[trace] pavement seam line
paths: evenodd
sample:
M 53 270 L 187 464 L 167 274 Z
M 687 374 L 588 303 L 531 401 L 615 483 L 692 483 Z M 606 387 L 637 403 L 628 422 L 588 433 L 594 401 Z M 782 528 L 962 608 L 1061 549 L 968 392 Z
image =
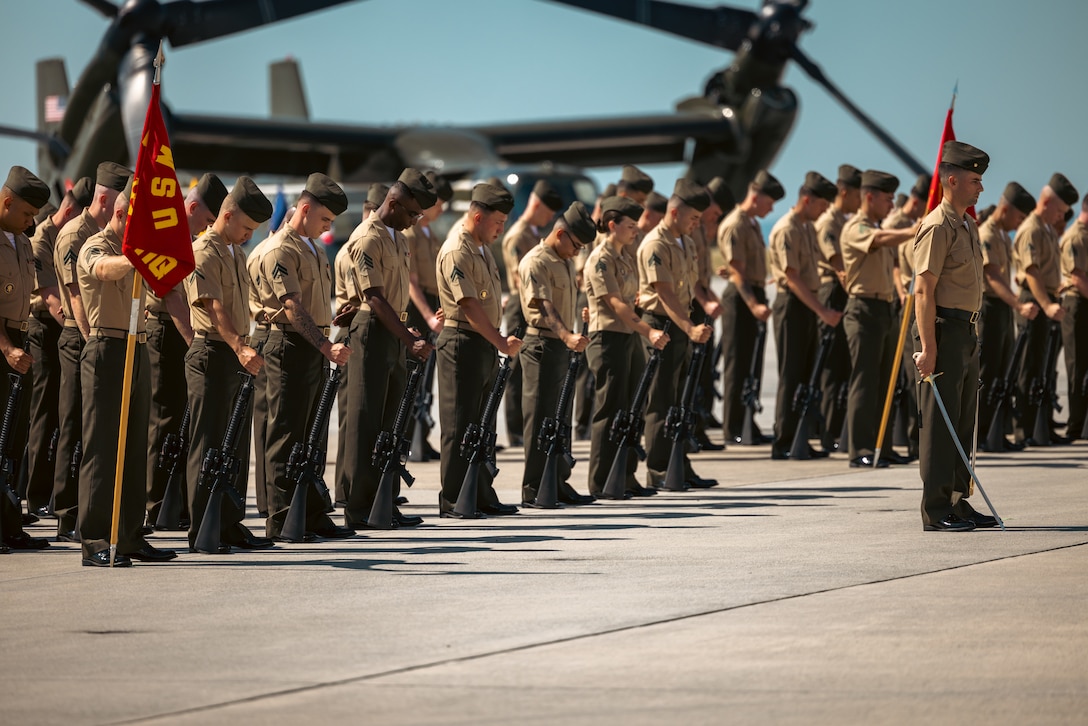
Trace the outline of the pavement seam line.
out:
M 1086 546 L 1088 542 L 1079 542 L 1040 550 L 996 557 L 989 559 L 904 575 L 828 588 L 680 615 L 667 618 L 532 643 L 486 652 L 453 657 L 336 680 L 278 690 L 191 708 L 118 721 L 107 722 L 105 726 L 126 726 L 212 711 L 233 706 L 384 678 L 457 663 L 475 661 L 549 646 L 558 645 L 678 622 L 765 605 L 780 603 L 812 596 L 844 591 L 852 589 L 895 582 L 977 566 Z

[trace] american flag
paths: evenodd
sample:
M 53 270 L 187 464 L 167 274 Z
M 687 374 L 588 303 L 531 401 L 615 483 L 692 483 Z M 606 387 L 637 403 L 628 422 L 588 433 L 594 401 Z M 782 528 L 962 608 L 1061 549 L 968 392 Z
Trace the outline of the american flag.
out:
M 44 121 L 47 123 L 57 123 L 62 121 L 66 107 L 67 100 L 67 96 L 49 95 L 44 99 Z

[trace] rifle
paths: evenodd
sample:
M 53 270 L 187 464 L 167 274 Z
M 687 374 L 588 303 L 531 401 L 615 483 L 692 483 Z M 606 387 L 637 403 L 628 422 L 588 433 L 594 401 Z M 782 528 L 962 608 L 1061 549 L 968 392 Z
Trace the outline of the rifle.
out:
M 5 495 L 18 512 L 21 508 L 19 498 L 14 488 L 18 468 L 15 457 L 9 450 L 12 445 L 17 412 L 19 408 L 23 385 L 23 375 L 18 373 L 9 372 L 10 388 L 0 428 L 0 494 Z M 28 341 L 24 341 L 23 350 L 27 351 Z M 0 537 L 4 536 L 1 528 L 0 530 Z
M 482 464 L 494 478 L 499 471 L 494 461 L 494 453 L 496 438 L 495 419 L 510 372 L 511 364 L 511 356 L 504 356 L 501 360 L 496 378 L 484 407 L 479 424 L 469 424 L 461 442 L 460 453 L 468 462 L 468 467 L 454 508 L 451 513 L 455 517 L 472 519 L 481 517 L 476 508 L 479 472 Z M 513 335 L 521 339 L 525 333 L 525 324 L 520 324 Z
M 807 382 L 799 383 L 793 398 L 793 410 L 798 413 L 797 425 L 789 454 L 790 459 L 806 460 L 811 458 L 808 442 L 812 429 L 811 420 L 822 396 L 819 380 L 834 339 L 835 328 L 824 326 L 814 362 Z
M 760 442 L 756 441 L 754 417 L 756 413 L 762 412 L 763 408 L 760 400 L 761 386 L 761 367 L 766 338 L 766 323 L 762 321 L 757 321 L 757 336 L 749 373 L 743 383 L 741 394 L 741 401 L 745 407 L 740 444 L 745 445 L 756 445 Z
M 220 535 L 224 494 L 237 511 L 244 512 L 245 503 L 233 484 L 242 463 L 235 453 L 254 387 L 254 375 L 244 370 L 238 373 L 242 379 L 221 445 L 218 449 L 210 448 L 204 453 L 197 485 L 209 492 L 208 501 L 193 548 L 206 554 L 217 553 L 221 544 Z M 259 356 L 264 344 L 263 340 L 255 347 Z
M 665 427 L 666 433 L 673 441 L 665 480 L 662 488 L 669 491 L 684 491 L 689 488 L 685 481 L 685 446 L 690 443 L 693 451 L 699 451 L 699 445 L 694 437 L 695 423 L 695 413 L 692 406 L 700 369 L 706 348 L 706 344 L 696 344 L 693 348 L 693 353 L 679 404 L 671 406 L 666 417 Z
M 281 532 L 281 537 L 290 541 L 302 541 L 305 533 L 308 493 L 312 486 L 321 498 L 325 512 L 332 512 L 334 508 L 331 494 L 323 479 L 326 462 L 326 451 L 321 447 L 322 439 L 327 432 L 330 413 L 340 382 L 340 369 L 336 368 L 328 370 L 318 401 L 318 405 L 305 443 L 296 441 L 293 445 L 287 464 L 286 473 L 295 486 L 290 505 Z
M 435 356 L 433 352 L 425 364 L 412 360 L 407 361 L 409 372 L 405 389 L 398 407 L 392 430 L 384 430 L 379 433 L 373 450 L 372 463 L 383 472 L 367 521 L 368 528 L 393 529 L 394 488 L 398 476 L 409 488 L 415 480 L 405 467 L 405 461 L 409 454 L 410 442 L 405 436 L 410 417 L 409 410 L 417 400 L 417 390 L 427 367 L 431 366 Z M 421 424 L 417 419 L 417 430 Z
M 414 462 L 426 461 L 426 433 L 435 427 L 435 422 L 431 414 L 431 409 L 433 401 L 433 379 L 436 363 L 436 351 L 432 351 L 423 368 L 420 384 L 417 389 L 412 415 L 415 420 L 415 425 L 409 453 L 408 460 Z M 436 337 L 432 334 L 427 337 L 432 346 L 436 343 Z
M 1036 446 L 1051 446 L 1050 427 L 1053 411 L 1062 411 L 1057 401 L 1056 382 L 1052 373 L 1055 369 L 1056 365 L 1061 328 L 1060 323 L 1051 321 L 1048 325 L 1045 364 L 1041 379 L 1037 377 L 1032 382 L 1029 395 L 1029 405 L 1036 407 L 1036 413 L 1032 437 Z
M 1000 452 L 1004 450 L 1005 438 L 1005 420 L 1009 411 L 1018 416 L 1012 401 L 1015 381 L 1026 344 L 1028 329 L 1026 324 L 1017 336 L 1014 351 L 1006 366 L 1003 377 L 995 379 L 987 393 L 987 404 L 993 408 L 993 414 L 985 443 L 985 451 Z
M 189 430 L 191 418 L 190 406 L 187 402 L 178 432 L 168 434 L 164 437 L 157 468 L 168 472 L 166 485 L 154 527 L 159 530 L 179 530 L 184 498 L 179 474 L 187 459 L 189 448 Z
M 571 453 L 570 448 L 571 431 L 569 409 L 574 387 L 583 357 L 582 353 L 571 351 L 568 356 L 568 368 L 561 389 L 554 416 L 548 417 L 542 422 L 537 442 L 537 449 L 546 454 L 546 461 L 537 491 L 537 495 L 531 506 L 535 508 L 554 509 L 560 506 L 558 499 L 559 457 L 563 458 L 569 468 L 573 468 L 576 462 Z M 588 334 L 588 323 L 583 323 L 582 336 Z
M 639 459 L 645 461 L 646 453 L 640 443 L 644 429 L 644 409 L 649 387 L 661 362 L 662 351 L 647 345 L 650 355 L 637 386 L 632 402 L 627 410 L 619 410 L 613 419 L 609 434 L 610 440 L 618 446 L 601 498 L 617 500 L 625 498 L 627 471 L 630 453 L 633 448 Z M 671 320 L 665 322 L 662 331 L 667 335 L 671 325 Z

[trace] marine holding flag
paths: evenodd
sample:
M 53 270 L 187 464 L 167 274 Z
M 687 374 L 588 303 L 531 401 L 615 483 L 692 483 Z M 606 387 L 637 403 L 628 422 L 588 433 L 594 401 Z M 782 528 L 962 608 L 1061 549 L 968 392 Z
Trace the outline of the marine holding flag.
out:
M 79 253 L 76 272 L 90 330 L 81 363 L 84 456 L 79 481 L 79 526 L 84 566 L 130 566 L 133 559 L 157 563 L 173 559 L 177 553 L 152 547 L 141 535 L 144 514 L 149 395 L 149 366 L 143 316 L 136 313 L 144 306 L 145 283 L 161 298 L 194 269 L 193 254 L 171 150 L 159 103 L 160 88 L 157 71 L 138 155 L 136 171 L 124 193 L 118 198 L 106 228 L 90 238 Z M 119 554 L 110 561 L 113 544 Z M 162 66 L 161 48 L 155 67 Z

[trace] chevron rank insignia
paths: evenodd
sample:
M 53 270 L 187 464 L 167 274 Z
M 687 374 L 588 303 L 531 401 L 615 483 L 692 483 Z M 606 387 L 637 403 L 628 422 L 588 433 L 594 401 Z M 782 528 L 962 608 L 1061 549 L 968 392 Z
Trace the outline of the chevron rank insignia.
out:
M 374 262 L 372 257 L 368 253 L 363 253 L 363 261 L 364 267 L 370 269 L 374 269 Z
M 272 277 L 275 279 L 286 277 L 288 274 L 288 270 L 280 263 L 276 263 L 276 264 L 272 272 Z
M 458 280 L 464 279 L 465 277 L 464 273 L 455 265 L 450 275 L 450 281 L 455 282 Z
M 661 259 L 656 253 L 652 253 L 648 262 L 648 266 L 658 266 L 663 264 Z
M 193 274 L 197 277 L 202 280 L 206 279 L 205 275 L 198 269 L 194 269 L 194 273 Z
M 70 265 L 76 262 L 77 257 L 73 249 L 69 249 L 64 256 L 63 261 L 66 265 Z
M 599 272 L 603 274 L 607 272 L 607 266 L 603 260 L 601 260 L 596 264 L 595 269 Z

